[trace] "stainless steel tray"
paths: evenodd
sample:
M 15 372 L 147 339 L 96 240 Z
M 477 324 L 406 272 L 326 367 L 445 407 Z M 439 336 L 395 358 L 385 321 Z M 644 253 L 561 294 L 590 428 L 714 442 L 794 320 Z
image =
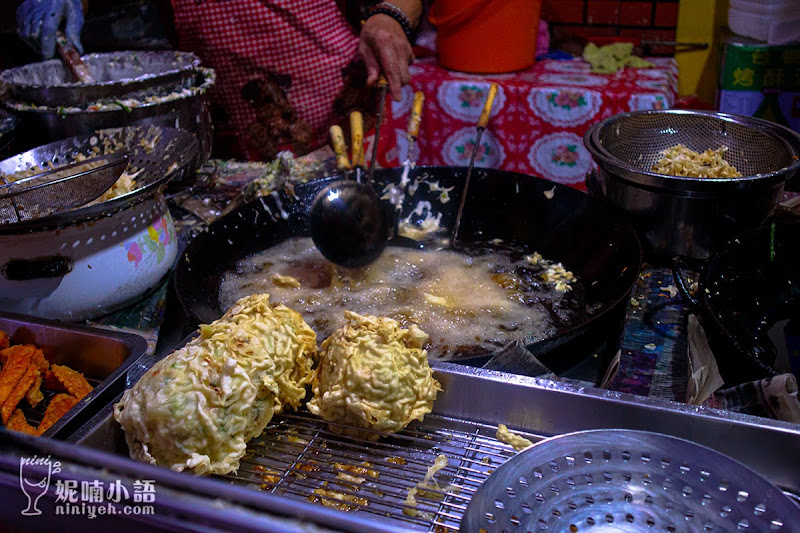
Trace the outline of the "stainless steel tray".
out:
M 67 323 L 4 312 L 0 312 L 0 329 L 8 334 L 13 344 L 33 344 L 40 348 L 51 363 L 64 365 L 83 373 L 95 389 L 46 431 L 42 436 L 60 439 L 64 438 L 75 431 L 100 409 L 126 388 L 126 372 L 146 351 L 148 345 L 142 337 L 128 333 Z M 43 412 L 35 411 L 28 414 L 29 421 L 37 425 Z
M 14 99 L 21 102 L 44 106 L 61 107 L 85 105 L 100 100 L 134 98 L 165 94 L 178 90 L 191 87 L 200 65 L 200 59 L 192 53 L 171 51 L 122 51 L 107 53 L 97 53 L 81 56 L 96 82 L 87 84 L 76 81 L 61 59 L 54 59 L 5 70 L 0 76 L 0 82 L 6 85 Z
M 800 426 L 721 411 L 455 365 L 442 362 L 435 365 L 435 375 L 444 387 L 430 416 L 399 434 L 381 439 L 377 444 L 339 436 L 330 431 L 327 424 L 304 412 L 276 417 L 260 437 L 252 440 L 237 475 L 203 480 L 163 470 L 161 481 L 181 490 L 197 490 L 200 481 L 209 498 L 246 505 L 261 512 L 309 517 L 311 512 L 320 525 L 363 532 L 366 523 L 373 531 L 456 531 L 470 498 L 491 472 L 515 454 L 511 448 L 495 439 L 496 426 L 502 422 L 533 441 L 578 430 L 608 428 L 648 430 L 678 436 L 710 447 L 745 463 L 795 498 L 800 492 L 800 462 L 793 459 L 800 450 Z M 127 455 L 123 433 L 112 417 L 110 404 L 67 440 L 103 452 Z M 407 491 L 421 482 L 438 454 L 446 454 L 449 464 L 434 477 L 442 489 L 417 493 L 416 517 L 405 514 Z M 339 478 L 340 465 L 366 466 L 378 476 L 365 476 L 366 482 L 355 485 Z M 210 511 L 198 506 L 192 510 L 198 523 L 205 523 Z M 136 464 L 131 469 L 145 468 L 152 477 L 152 466 Z M 324 503 L 339 505 L 332 516 Z

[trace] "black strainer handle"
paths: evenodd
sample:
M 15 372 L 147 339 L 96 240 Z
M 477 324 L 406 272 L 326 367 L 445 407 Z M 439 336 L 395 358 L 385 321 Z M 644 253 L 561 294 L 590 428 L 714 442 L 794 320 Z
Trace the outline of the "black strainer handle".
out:
M 672 271 L 674 280 L 677 288 L 683 300 L 688 302 L 694 313 L 700 311 L 700 300 L 692 295 L 686 283 L 686 276 L 685 274 L 687 270 L 698 270 L 697 265 L 691 266 L 687 258 L 679 256 L 672 258 Z

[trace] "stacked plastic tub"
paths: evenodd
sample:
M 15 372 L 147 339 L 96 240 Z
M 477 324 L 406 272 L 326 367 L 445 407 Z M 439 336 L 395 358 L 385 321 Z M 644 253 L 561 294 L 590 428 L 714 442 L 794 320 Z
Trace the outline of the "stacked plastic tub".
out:
M 765 42 L 771 45 L 781 45 L 800 40 L 800 12 L 798 0 L 730 0 L 728 23 L 731 30 L 736 34 Z

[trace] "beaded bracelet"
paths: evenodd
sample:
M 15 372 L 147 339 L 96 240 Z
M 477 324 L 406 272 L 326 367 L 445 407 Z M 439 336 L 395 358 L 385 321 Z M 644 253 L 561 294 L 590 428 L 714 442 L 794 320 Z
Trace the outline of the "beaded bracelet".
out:
M 388 16 L 395 20 L 400 25 L 408 40 L 412 43 L 413 37 L 413 33 L 410 21 L 407 15 L 398 7 L 388 2 L 380 2 L 369 9 L 364 20 L 366 20 L 372 16 L 379 14 L 383 14 Z

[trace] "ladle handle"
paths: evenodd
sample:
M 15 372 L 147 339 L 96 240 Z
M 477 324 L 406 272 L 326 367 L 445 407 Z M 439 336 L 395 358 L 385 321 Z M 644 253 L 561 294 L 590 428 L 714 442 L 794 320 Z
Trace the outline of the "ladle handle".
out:
M 410 141 L 418 137 L 421 120 L 421 115 L 425 97 L 423 92 L 419 91 L 415 93 L 411 114 L 408 123 L 407 133 Z
M 329 131 L 332 143 L 333 149 L 336 155 L 337 163 L 337 168 L 342 171 L 347 171 L 351 168 L 346 149 L 343 130 L 340 126 L 335 125 L 330 127 Z
M 488 123 L 491 113 L 493 105 L 494 100 L 496 96 L 498 88 L 497 83 L 492 83 L 489 90 L 483 109 L 480 115 L 477 127 L 483 129 L 485 129 Z
M 363 142 L 363 117 L 360 111 L 353 111 L 350 115 L 351 136 L 352 156 L 352 165 L 356 168 L 364 168 L 365 156 Z

